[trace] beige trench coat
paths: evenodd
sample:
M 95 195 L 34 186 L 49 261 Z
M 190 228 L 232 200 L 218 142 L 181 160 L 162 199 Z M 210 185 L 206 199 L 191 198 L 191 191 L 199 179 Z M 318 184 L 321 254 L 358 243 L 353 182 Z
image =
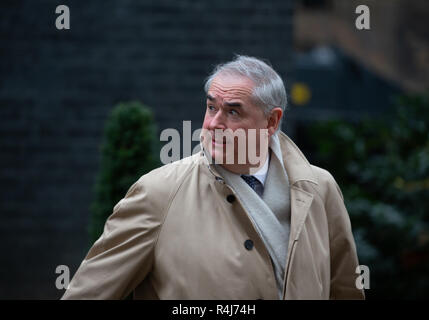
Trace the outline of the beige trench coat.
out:
M 143 176 L 130 188 L 125 197 L 113 208 L 113 213 L 106 222 L 103 234 L 94 244 L 77 271 L 62 299 L 117 299 L 125 297 L 134 290 L 134 299 L 279 299 L 272 265 L 268 252 L 240 201 L 233 191 L 208 164 L 205 155 L 201 152 L 192 156 L 156 169 Z M 340 189 L 331 174 L 325 170 L 311 165 L 293 142 L 284 133 L 278 132 L 285 166 L 290 180 L 291 190 L 291 226 L 283 289 L 284 299 L 362 299 L 365 294 L 355 286 L 358 262 L 351 226 Z M 253 241 L 253 246 L 248 247 L 249 239 Z

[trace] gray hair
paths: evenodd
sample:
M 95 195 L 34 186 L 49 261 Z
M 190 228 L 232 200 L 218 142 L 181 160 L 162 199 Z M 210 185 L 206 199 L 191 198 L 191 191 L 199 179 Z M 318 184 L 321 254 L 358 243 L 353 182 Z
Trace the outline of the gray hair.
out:
M 208 93 L 212 80 L 219 74 L 225 74 L 243 76 L 249 79 L 254 83 L 253 96 L 261 107 L 266 117 L 273 108 L 280 107 L 284 111 L 286 110 L 287 102 L 287 96 L 284 84 L 281 78 L 273 69 L 273 68 L 263 61 L 254 57 L 252 57 L 241 55 L 237 55 L 233 61 L 217 65 L 207 79 L 204 86 L 205 93 Z M 282 118 L 279 125 L 279 129 L 281 128 Z

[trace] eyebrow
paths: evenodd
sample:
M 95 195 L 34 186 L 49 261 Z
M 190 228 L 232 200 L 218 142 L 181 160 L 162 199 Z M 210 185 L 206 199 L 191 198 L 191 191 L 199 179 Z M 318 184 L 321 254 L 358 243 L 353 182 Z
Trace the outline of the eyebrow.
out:
M 226 105 L 230 107 L 241 107 L 242 105 L 241 103 L 237 102 L 225 102 Z
M 242 104 L 239 102 L 225 102 L 225 106 L 226 105 L 230 107 L 242 107 Z M 208 94 L 207 95 L 207 100 L 211 101 L 215 101 L 216 99 L 216 98 Z

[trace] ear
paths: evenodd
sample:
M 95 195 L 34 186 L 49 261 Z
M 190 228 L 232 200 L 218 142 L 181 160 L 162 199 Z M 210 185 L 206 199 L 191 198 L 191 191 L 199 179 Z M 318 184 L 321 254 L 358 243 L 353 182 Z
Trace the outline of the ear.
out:
M 275 108 L 273 108 L 270 112 L 270 114 L 267 119 L 268 121 L 267 127 L 269 135 L 269 136 L 273 135 L 276 131 L 279 125 L 283 114 L 283 110 L 281 108 L 277 107 Z

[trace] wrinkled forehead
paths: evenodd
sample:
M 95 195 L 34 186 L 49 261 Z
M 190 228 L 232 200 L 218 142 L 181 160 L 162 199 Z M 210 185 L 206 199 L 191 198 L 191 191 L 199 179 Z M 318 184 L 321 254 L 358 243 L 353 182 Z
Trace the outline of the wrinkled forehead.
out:
M 243 100 L 252 99 L 253 95 L 253 91 L 254 85 L 253 81 L 246 77 L 237 75 L 223 74 L 219 74 L 213 78 L 213 79 L 208 90 L 208 95 L 214 98 L 221 100 L 231 100 L 238 99 Z

